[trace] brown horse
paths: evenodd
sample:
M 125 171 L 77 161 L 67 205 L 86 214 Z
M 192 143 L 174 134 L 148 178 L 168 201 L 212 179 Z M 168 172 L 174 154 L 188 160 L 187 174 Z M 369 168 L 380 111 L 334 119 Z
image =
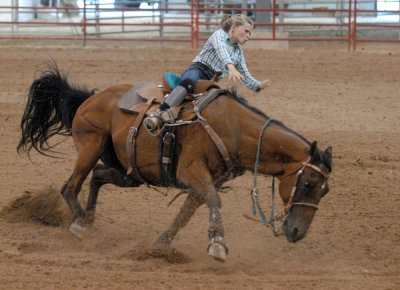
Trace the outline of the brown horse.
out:
M 231 176 L 226 174 L 227 167 L 217 147 L 205 130 L 198 122 L 176 128 L 176 137 L 175 162 L 177 187 L 191 189 L 180 211 L 170 227 L 156 240 L 156 245 L 168 246 L 180 229 L 186 225 L 198 207 L 205 203 L 210 210 L 209 221 L 209 254 L 215 258 L 224 261 L 228 250 L 225 242 L 221 211 L 221 201 L 218 191 L 224 181 L 242 174 L 247 170 L 253 170 L 256 160 L 259 135 L 262 140 L 258 162 L 258 170 L 260 174 L 276 176 L 280 181 L 279 192 L 285 206 L 286 218 L 282 227 L 289 242 L 296 242 L 304 237 L 312 221 L 320 199 L 329 191 L 327 181 L 331 168 L 331 148 L 321 152 L 317 147 L 316 142 L 310 143 L 305 138 L 276 121 L 272 121 L 261 135 L 260 130 L 269 118 L 233 92 L 226 91 L 202 111 L 202 115 L 223 141 L 233 163 L 233 170 Z M 129 129 L 134 122 L 135 115 L 122 112 L 117 107 L 118 100 L 133 86 L 129 85 L 114 86 L 96 93 L 87 89 L 73 87 L 68 82 L 66 76 L 61 75 L 55 64 L 50 64 L 40 77 L 34 81 L 30 89 L 28 102 L 21 122 L 22 136 L 17 148 L 18 152 L 22 150 L 29 152 L 32 148 L 45 155 L 51 154 L 53 148 L 48 143 L 48 139 L 55 135 L 72 135 L 78 155 L 75 167 L 70 178 L 60 191 L 74 215 L 70 229 L 76 236 L 81 236 L 86 224 L 92 222 L 99 190 L 102 185 L 110 183 L 123 187 L 136 187 L 143 184 L 137 176 L 127 175 L 128 157 L 125 146 Z M 137 138 L 136 152 L 137 166 L 141 175 L 148 184 L 159 186 L 161 182 L 158 158 L 159 154 L 160 137 L 151 136 L 144 128 L 140 128 Z M 82 183 L 93 169 L 87 207 L 83 210 L 77 199 Z M 96 164 L 101 159 L 105 165 Z

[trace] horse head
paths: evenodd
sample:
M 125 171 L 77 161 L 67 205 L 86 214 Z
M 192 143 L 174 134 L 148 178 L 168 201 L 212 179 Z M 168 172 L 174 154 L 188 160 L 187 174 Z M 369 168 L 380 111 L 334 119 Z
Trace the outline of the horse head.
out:
M 321 198 L 327 194 L 329 190 L 328 182 L 329 174 L 332 169 L 332 148 L 328 147 L 324 152 L 317 148 L 317 142 L 313 142 L 310 147 L 309 152 L 309 157 L 293 170 L 289 171 L 284 175 L 280 179 L 279 191 L 285 206 L 286 217 L 283 224 L 283 231 L 289 242 L 296 242 L 304 238 L 312 221 Z

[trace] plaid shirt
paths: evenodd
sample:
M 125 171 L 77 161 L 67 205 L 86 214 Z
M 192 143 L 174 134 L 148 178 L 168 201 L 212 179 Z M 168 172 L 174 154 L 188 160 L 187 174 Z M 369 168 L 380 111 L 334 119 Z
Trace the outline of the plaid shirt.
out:
M 205 64 L 215 72 L 220 71 L 223 73 L 221 78 L 225 77 L 228 73 L 226 66 L 228 64 L 233 64 L 238 71 L 244 78 L 242 81 L 250 90 L 257 91 L 260 84 L 260 82 L 253 78 L 248 70 L 242 49 L 239 44 L 233 45 L 228 33 L 220 29 L 213 33 L 204 46 L 202 50 L 195 58 L 192 62 L 199 62 Z

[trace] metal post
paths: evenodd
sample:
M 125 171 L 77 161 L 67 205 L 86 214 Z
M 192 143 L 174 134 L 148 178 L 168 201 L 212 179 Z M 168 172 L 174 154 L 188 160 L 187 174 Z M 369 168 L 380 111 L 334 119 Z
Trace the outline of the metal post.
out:
M 195 34 L 194 36 L 195 31 L 194 20 L 194 0 L 191 0 L 190 2 L 191 12 L 190 10 L 191 16 L 191 47 L 192 49 L 194 48 Z
M 13 22 L 17 22 L 19 21 L 19 17 L 18 13 L 19 9 L 18 10 L 19 2 L 18 0 L 13 0 L 12 2 L 12 6 L 16 7 L 12 9 L 12 20 Z M 18 31 L 18 26 L 17 24 L 13 24 L 12 27 L 12 36 L 18 36 L 19 32 Z
M 259 23 L 270 23 L 271 21 L 271 12 L 269 11 L 257 11 L 256 14 L 256 22 Z M 269 0 L 256 0 L 256 8 L 271 8 L 271 1 Z M 260 26 L 263 28 L 265 28 L 265 26 Z
M 336 11 L 335 14 L 335 22 L 336 24 L 340 24 L 341 22 L 341 12 Z M 339 0 L 336 0 L 335 3 L 335 8 L 336 10 L 340 9 Z M 340 34 L 340 32 L 339 33 L 337 29 L 335 32 L 336 37 L 337 36 L 341 35 Z M 340 27 L 339 30 L 340 31 Z
M 279 23 L 282 24 L 284 23 L 284 14 L 285 12 L 281 10 L 280 12 L 279 10 Z M 285 9 L 284 0 L 279 0 L 279 9 Z M 281 26 L 279 26 L 279 31 L 280 35 L 282 35 L 284 31 L 283 32 L 284 28 L 281 24 Z M 274 13 L 275 15 L 275 12 Z
M 272 33 L 272 37 L 275 41 L 276 37 L 276 15 L 275 17 L 276 11 L 276 0 L 273 0 L 273 18 Z
M 164 38 L 164 26 L 163 26 L 165 14 L 165 10 L 161 10 L 160 13 L 160 27 L 159 25 L 160 33 L 159 31 L 160 35 L 160 38 Z M 160 5 L 162 9 L 166 9 L 166 2 L 165 0 L 161 0 L 161 5 Z
M 196 0 L 196 48 L 199 48 L 199 7 L 200 9 L 199 4 L 199 0 Z
M 242 0 L 242 4 L 241 5 L 242 9 L 247 9 L 248 7 L 248 1 L 246 0 Z M 243 10 L 242 13 L 244 15 L 248 15 L 247 11 L 245 10 Z
M 357 34 L 357 0 L 355 0 L 354 3 L 354 16 L 353 33 L 353 48 L 354 52 L 356 50 Z M 349 5 L 351 5 L 351 0 L 350 0 Z
M 351 27 L 352 13 L 352 5 L 351 0 L 349 0 L 348 15 L 348 51 L 352 50 L 351 49 L 352 33 Z
M 100 3 L 99 5 L 99 0 L 96 0 L 95 3 L 95 17 L 96 27 L 95 25 L 96 35 L 99 36 L 100 34 L 100 22 L 99 7 Z
M 86 0 L 84 0 L 83 3 L 84 3 L 83 12 L 83 29 L 82 27 L 83 35 L 83 45 L 86 46 L 87 36 L 87 23 L 86 6 Z
M 56 21 L 58 24 L 59 20 L 59 8 L 61 5 L 60 0 L 57 0 L 55 7 L 56 11 Z M 67 13 L 68 15 L 68 12 L 66 9 Z
M 39 6 L 39 0 L 34 0 L 33 3 L 34 8 L 35 6 L 34 11 L 34 17 L 32 18 L 37 19 L 38 17 L 38 11 L 37 7 Z
M 125 30 L 125 10 L 123 10 L 119 12 L 121 12 L 122 31 L 123 33 Z M 123 8 L 125 8 L 123 4 L 122 7 Z
M 205 16 L 205 20 L 208 24 L 210 21 L 210 12 L 209 10 L 205 10 L 204 12 Z M 210 0 L 206 0 L 202 3 L 204 3 L 204 8 L 210 8 Z M 210 25 L 207 24 L 206 27 L 207 32 L 210 28 Z

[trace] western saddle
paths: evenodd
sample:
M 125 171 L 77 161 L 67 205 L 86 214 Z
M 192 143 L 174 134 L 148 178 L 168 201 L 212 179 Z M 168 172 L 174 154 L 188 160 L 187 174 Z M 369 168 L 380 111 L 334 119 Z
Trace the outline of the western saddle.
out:
M 145 116 L 156 111 L 166 95 L 171 92 L 173 88 L 179 84 L 180 78 L 175 74 L 168 72 L 162 75 L 162 83 L 158 85 L 148 82 L 142 83 L 132 88 L 119 100 L 118 105 L 122 112 L 138 115 L 130 128 L 126 143 L 126 148 L 129 158 L 127 174 L 131 174 L 146 185 L 147 183 L 141 175 L 137 167 L 136 160 L 135 144 L 139 129 Z M 201 117 L 200 112 L 204 107 L 215 99 L 223 90 L 215 83 L 220 74 L 216 74 L 212 80 L 197 80 L 195 87 L 194 92 L 185 98 L 191 101 L 172 108 L 178 118 L 177 123 L 182 124 L 192 123 L 196 116 L 216 144 L 228 167 L 231 167 L 231 161 L 226 149 L 222 141 L 212 128 L 208 125 L 205 119 Z M 175 183 L 174 160 L 173 161 L 175 140 L 174 130 L 177 124 L 169 124 L 166 129 L 162 128 L 152 135 L 158 135 L 162 132 L 160 159 L 161 185 L 167 187 Z M 182 113 L 182 108 L 194 103 L 195 110 L 187 110 Z

